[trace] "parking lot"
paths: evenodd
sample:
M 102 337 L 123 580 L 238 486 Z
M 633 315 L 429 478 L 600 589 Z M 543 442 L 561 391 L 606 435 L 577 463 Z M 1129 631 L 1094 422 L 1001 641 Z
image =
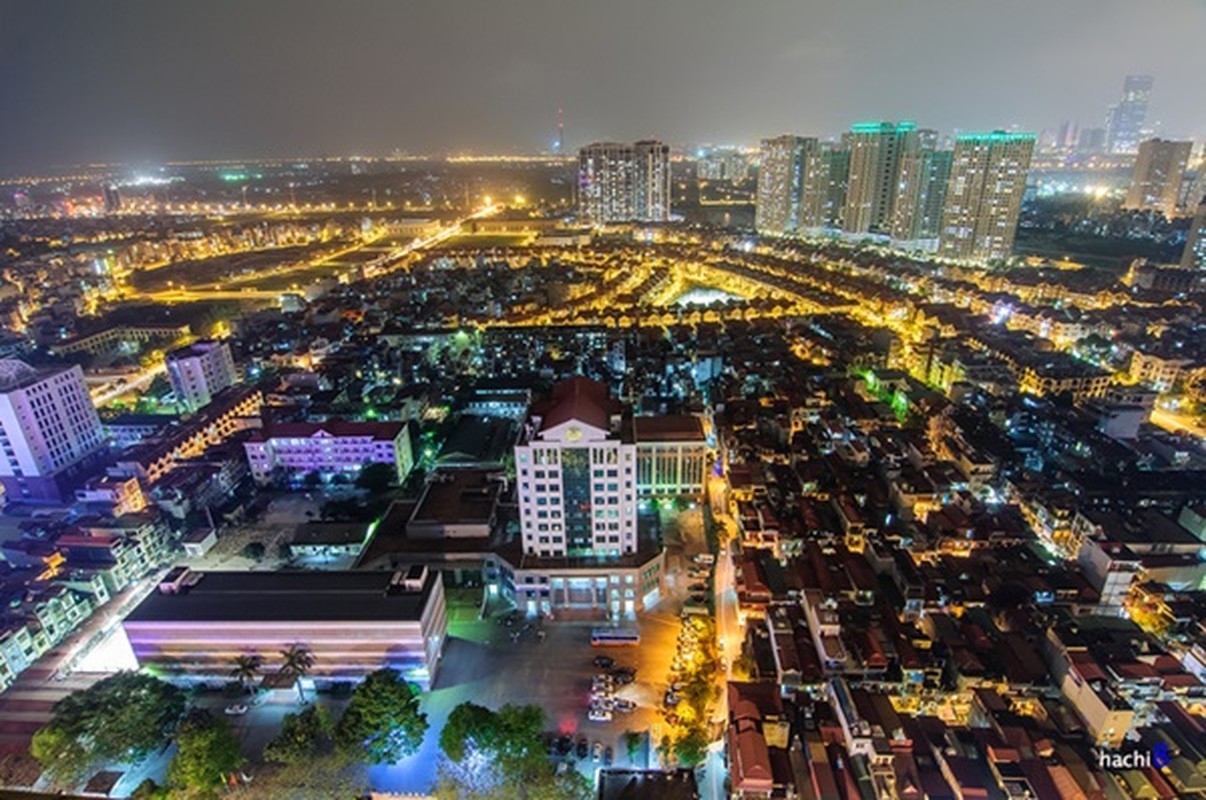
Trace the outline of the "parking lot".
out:
M 590 641 L 591 623 L 544 623 L 545 638 L 541 641 L 534 626 L 513 643 L 511 633 L 522 628 L 523 622 L 510 629 L 493 620 L 451 621 L 443 660 L 433 689 L 423 700 L 432 727 L 420 752 L 396 765 L 369 770 L 375 790 L 413 793 L 427 789 L 433 780 L 440 754 L 437 737 L 452 709 L 466 700 L 495 709 L 507 704 L 539 704 L 545 711 L 550 731 L 577 739 L 585 737 L 592 748 L 596 741 L 613 750 L 613 766 L 630 766 L 625 739 L 626 731 L 649 732 L 653 749 L 658 745 L 660 722 L 658 708 L 667 687 L 666 682 L 679 628 L 678 609 L 666 602 L 657 611 L 641 614 L 637 622 L 642 637 L 639 647 L 592 647 Z M 615 697 L 633 701 L 637 707 L 630 713 L 615 713 L 611 722 L 587 720 L 593 676 L 602 671 L 591 663 L 600 654 L 614 658 L 617 666 L 636 667 L 636 681 L 618 689 Z M 591 777 L 602 764 L 589 755 L 586 759 L 568 758 L 569 763 Z M 643 746 L 634 766 L 657 766 L 657 754 Z

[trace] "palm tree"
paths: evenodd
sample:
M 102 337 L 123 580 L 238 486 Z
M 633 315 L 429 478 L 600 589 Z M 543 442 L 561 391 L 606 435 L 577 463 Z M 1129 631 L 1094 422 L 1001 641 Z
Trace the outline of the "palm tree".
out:
M 295 644 L 280 652 L 283 662 L 280 668 L 281 673 L 294 679 L 299 696 L 300 702 L 305 703 L 305 696 L 302 678 L 310 672 L 315 662 L 315 656 L 305 645 Z
M 263 659 L 258 655 L 252 654 L 238 655 L 233 662 L 234 666 L 230 673 L 232 677 L 238 680 L 244 692 L 249 691 L 249 684 L 256 678 L 263 664 Z

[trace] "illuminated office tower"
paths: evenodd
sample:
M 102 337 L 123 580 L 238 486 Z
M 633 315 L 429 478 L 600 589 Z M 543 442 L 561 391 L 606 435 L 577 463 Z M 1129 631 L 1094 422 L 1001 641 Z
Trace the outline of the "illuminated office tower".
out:
M 918 133 L 913 122 L 856 123 L 845 137 L 850 154 L 847 190 L 842 229 L 848 233 L 889 232 L 891 226 L 894 201 L 898 190 L 901 158 L 905 153 L 914 151 L 918 144 Z
M 778 136 L 761 142 L 760 165 L 756 196 L 755 227 L 760 234 L 779 236 L 791 234 L 800 228 L 804 198 L 806 165 L 809 155 L 817 151 L 817 139 L 791 135 Z
M 1107 116 L 1106 141 L 1108 152 L 1116 154 L 1129 154 L 1137 152 L 1142 136 L 1150 96 L 1153 84 L 1153 76 L 1141 75 L 1130 75 L 1124 81 L 1123 94 L 1120 102 L 1111 107 Z
M 959 135 L 956 141 L 941 221 L 939 253 L 950 258 L 980 260 L 1006 259 L 1011 252 L 1035 141 L 1034 134 L 997 132 Z
M 1126 196 L 1124 207 L 1132 209 L 1161 211 L 1165 217 L 1171 218 L 1175 213 L 1181 190 L 1182 179 L 1188 163 L 1193 143 L 1189 141 L 1179 142 L 1160 139 L 1151 139 L 1140 144 L 1137 158 L 1133 169 L 1131 185 Z
M 578 202 L 580 216 L 595 224 L 636 221 L 647 222 L 665 221 L 669 218 L 671 182 L 668 146 L 656 141 L 642 141 L 632 145 L 620 143 L 594 143 L 579 150 Z
M 1186 246 L 1181 263 L 1182 267 L 1188 269 L 1206 269 L 1206 197 L 1202 197 L 1197 207 L 1195 215 L 1191 224 Z
M 671 170 L 669 156 L 669 146 L 657 140 L 637 141 L 633 146 L 634 164 L 633 176 L 634 208 L 633 218 L 638 221 L 647 222 L 664 222 L 669 220 L 671 203 Z
M 847 193 L 850 162 L 850 152 L 840 145 L 832 145 L 822 150 L 821 157 L 826 183 L 826 192 L 821 215 L 824 228 L 842 228 Z
M 918 145 L 901 156 L 898 187 L 893 209 L 891 236 L 897 242 L 919 243 L 937 238 L 953 152 L 937 150 L 938 136 L 937 131 L 923 130 L 918 132 Z

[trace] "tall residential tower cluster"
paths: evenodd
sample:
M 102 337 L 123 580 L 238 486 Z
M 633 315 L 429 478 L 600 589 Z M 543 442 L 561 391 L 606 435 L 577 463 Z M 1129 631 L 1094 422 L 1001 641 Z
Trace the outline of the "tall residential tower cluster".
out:
M 879 236 L 904 247 L 937 250 L 954 259 L 991 260 L 1009 256 L 1036 137 L 1030 134 L 998 132 L 957 136 L 954 151 L 940 149 L 938 133 L 907 121 L 856 123 L 837 146 L 822 144 L 816 138 L 788 135 L 762 141 L 755 224 L 760 234 L 780 236 L 828 230 L 851 236 Z

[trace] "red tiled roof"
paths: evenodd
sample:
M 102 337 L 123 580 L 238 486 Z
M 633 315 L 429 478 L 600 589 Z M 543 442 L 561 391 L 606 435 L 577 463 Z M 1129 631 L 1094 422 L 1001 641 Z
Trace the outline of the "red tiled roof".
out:
M 578 376 L 558 383 L 553 388 L 551 404 L 543 419 L 542 430 L 551 428 L 571 420 L 579 421 L 605 431 L 609 429 L 609 416 L 616 404 L 610 396 L 608 388 L 605 384 Z
M 261 442 L 276 438 L 310 438 L 322 431 L 333 437 L 361 437 L 370 436 L 377 441 L 393 441 L 405 427 L 405 423 L 397 422 L 362 422 L 339 420 L 333 420 L 321 423 L 271 423 L 256 431 L 249 437 L 249 441 Z

